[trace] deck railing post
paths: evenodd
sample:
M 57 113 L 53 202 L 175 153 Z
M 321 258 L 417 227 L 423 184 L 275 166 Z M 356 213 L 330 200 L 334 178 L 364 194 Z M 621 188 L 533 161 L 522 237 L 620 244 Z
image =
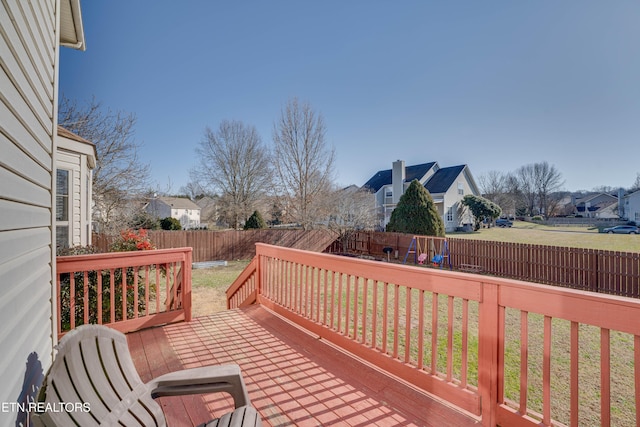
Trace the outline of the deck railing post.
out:
M 182 296 L 183 300 L 182 302 L 182 306 L 184 310 L 185 317 L 185 321 L 188 322 L 192 320 L 192 249 L 188 247 L 188 250 L 185 250 L 185 255 L 184 264 L 182 268 L 182 283 L 183 289 Z
M 479 309 L 479 337 L 478 388 L 481 396 L 482 426 L 487 427 L 496 425 L 496 414 L 498 394 L 498 378 L 499 368 L 498 364 L 499 330 L 498 284 L 482 283 L 482 297 Z
M 255 275 L 256 279 L 256 301 L 259 302 L 261 298 L 262 292 L 263 281 L 262 256 L 258 254 L 256 256 L 256 271 Z

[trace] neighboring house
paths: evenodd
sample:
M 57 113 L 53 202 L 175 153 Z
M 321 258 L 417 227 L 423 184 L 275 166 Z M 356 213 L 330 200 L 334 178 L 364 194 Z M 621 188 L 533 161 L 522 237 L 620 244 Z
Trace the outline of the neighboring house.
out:
M 638 190 L 629 194 L 628 194 L 623 197 L 623 202 L 624 210 L 620 217 L 627 220 L 634 221 L 638 224 L 640 224 L 640 190 Z
M 430 192 L 438 211 L 444 222 L 445 230 L 449 232 L 467 223 L 472 223 L 472 219 L 469 213 L 464 210 L 461 204 L 462 199 L 466 194 L 481 195 L 467 164 L 442 168 L 435 161 L 406 167 L 404 160 L 399 160 L 392 163 L 392 169 L 379 171 L 365 183 L 364 187 L 370 189 L 375 195 L 375 202 L 379 218 L 379 224 L 381 228 L 385 228 L 399 200 L 410 183 L 416 178 Z
M 160 219 L 171 217 L 179 220 L 183 229 L 200 228 L 200 215 L 201 209 L 197 204 L 186 198 L 172 197 L 158 197 L 151 200 L 145 208 L 148 213 L 154 217 Z
M 96 149 L 94 144 L 67 130 L 58 125 L 57 134 L 56 183 L 56 247 L 61 248 L 77 246 L 86 246 L 91 244 L 92 172 L 96 165 Z
M 4 404 L 32 402 L 46 372 L 51 365 L 57 342 L 57 313 L 55 227 L 57 132 L 59 51 L 61 45 L 84 50 L 84 37 L 79 0 L 5 0 L 0 3 L 0 38 L 2 46 L 0 77 L 1 93 L 0 104 L 0 209 L 2 216 L 0 227 L 0 346 L 3 350 L 0 359 L 0 401 Z M 0 427 L 28 425 L 26 414 L 14 406 L 0 412 Z
M 610 194 L 604 193 L 594 193 L 575 200 L 573 204 L 574 206 L 574 214 L 587 218 L 618 218 L 617 208 L 618 198 Z

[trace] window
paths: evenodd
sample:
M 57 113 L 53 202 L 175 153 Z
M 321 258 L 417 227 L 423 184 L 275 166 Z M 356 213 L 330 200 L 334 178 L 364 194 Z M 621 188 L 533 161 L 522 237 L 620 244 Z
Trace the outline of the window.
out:
M 459 182 L 458 183 L 458 194 L 460 195 L 464 195 L 464 187 L 463 183 Z
M 70 194 L 70 178 L 69 180 L 70 170 L 58 169 L 56 173 L 56 241 L 57 247 L 64 248 L 69 246 L 69 228 Z
M 453 222 L 453 206 L 452 206 L 448 208 L 446 216 L 446 221 L 449 222 Z
M 85 205 L 86 212 L 85 215 L 87 223 L 86 224 L 86 243 L 89 244 L 91 243 L 90 236 L 91 238 L 91 225 L 92 221 L 91 208 L 91 181 L 89 176 L 86 177 L 85 190 L 86 191 L 85 198 L 86 207 Z

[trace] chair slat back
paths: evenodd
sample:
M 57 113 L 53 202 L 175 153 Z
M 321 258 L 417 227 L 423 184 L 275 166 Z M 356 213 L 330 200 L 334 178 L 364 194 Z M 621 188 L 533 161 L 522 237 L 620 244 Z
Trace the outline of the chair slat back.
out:
M 74 411 L 48 411 L 35 416 L 46 426 L 66 426 L 73 425 L 90 426 L 109 425 L 138 426 L 142 425 L 164 427 L 166 422 L 160 406 L 152 399 L 148 388 L 141 380 L 132 361 L 125 336 L 120 332 L 98 325 L 83 325 L 68 333 L 60 340 L 59 351 L 45 381 L 44 402 L 52 405 L 63 403 L 69 408 L 73 407 Z

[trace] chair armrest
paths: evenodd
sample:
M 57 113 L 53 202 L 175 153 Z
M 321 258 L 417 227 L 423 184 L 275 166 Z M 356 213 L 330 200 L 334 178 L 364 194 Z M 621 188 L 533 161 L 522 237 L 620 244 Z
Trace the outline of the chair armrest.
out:
M 173 396 L 191 394 L 198 394 L 216 392 L 227 392 L 233 397 L 236 408 L 250 404 L 250 400 L 241 374 L 240 369 L 237 365 L 216 365 L 187 369 L 162 375 L 150 381 L 147 385 L 152 397 Z

